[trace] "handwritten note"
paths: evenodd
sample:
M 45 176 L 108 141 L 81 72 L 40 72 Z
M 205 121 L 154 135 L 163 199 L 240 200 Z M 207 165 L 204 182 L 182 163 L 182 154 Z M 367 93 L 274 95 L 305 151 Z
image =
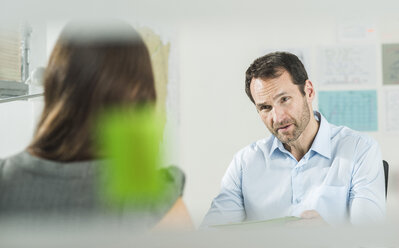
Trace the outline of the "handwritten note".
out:
M 341 42 L 354 42 L 371 41 L 375 41 L 377 37 L 377 34 L 376 25 L 372 23 L 370 23 L 366 20 L 362 20 L 364 21 L 346 21 L 339 23 L 338 28 L 338 41 Z
M 321 48 L 318 53 L 318 66 L 319 64 L 318 73 L 319 83 L 322 85 L 335 85 L 340 84 L 367 85 L 376 84 L 376 49 L 374 46 L 366 45 L 358 45 L 356 46 L 349 46 L 327 47 Z

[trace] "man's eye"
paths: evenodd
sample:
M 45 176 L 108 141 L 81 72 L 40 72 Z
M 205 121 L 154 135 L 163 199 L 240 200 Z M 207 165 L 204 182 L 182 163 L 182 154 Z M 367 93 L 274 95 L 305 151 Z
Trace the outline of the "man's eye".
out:
M 287 102 L 289 99 L 289 97 L 282 97 L 281 100 L 283 102 Z
M 260 105 L 260 110 L 265 110 L 267 111 L 271 110 L 271 106 L 265 105 L 261 106 Z

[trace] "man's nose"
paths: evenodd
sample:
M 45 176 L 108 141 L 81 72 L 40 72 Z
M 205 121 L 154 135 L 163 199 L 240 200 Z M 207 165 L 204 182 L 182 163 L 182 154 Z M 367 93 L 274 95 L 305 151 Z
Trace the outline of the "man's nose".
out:
M 284 120 L 285 116 L 285 113 L 283 109 L 279 107 L 274 107 L 272 111 L 273 122 L 275 123 L 279 123 Z

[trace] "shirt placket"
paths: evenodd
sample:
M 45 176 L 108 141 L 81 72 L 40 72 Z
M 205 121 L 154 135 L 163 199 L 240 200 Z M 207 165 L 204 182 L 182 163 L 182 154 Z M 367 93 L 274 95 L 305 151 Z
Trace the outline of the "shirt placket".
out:
M 296 205 L 301 203 L 303 199 L 304 191 L 304 186 L 303 169 L 308 159 L 302 158 L 294 168 L 293 168 L 291 172 L 292 188 L 292 204 Z

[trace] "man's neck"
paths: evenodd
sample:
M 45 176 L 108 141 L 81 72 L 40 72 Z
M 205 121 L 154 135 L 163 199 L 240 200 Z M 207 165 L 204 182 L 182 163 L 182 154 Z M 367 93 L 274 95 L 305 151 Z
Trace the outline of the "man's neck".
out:
M 312 114 L 309 122 L 307 126 L 300 136 L 297 140 L 289 143 L 284 144 L 284 147 L 299 161 L 301 160 L 303 156 L 307 153 L 311 146 L 315 138 L 319 128 L 319 123 L 315 118 L 313 114 Z

